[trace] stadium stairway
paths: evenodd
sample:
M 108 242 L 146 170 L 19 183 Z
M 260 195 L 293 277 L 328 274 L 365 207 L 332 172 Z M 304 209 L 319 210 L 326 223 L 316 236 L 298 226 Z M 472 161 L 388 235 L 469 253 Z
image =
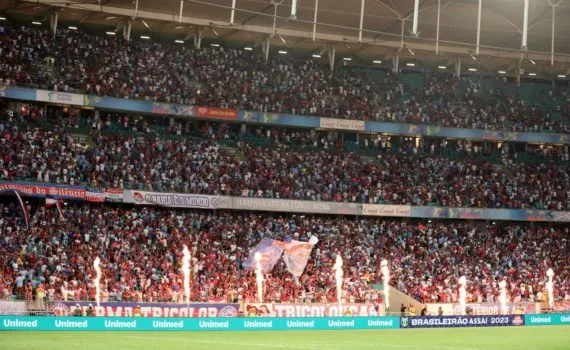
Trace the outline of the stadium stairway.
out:
M 392 315 L 400 315 L 400 309 L 401 303 L 407 308 L 411 303 L 415 307 L 416 311 L 416 315 L 419 315 L 421 311 L 425 305 L 408 295 L 402 292 L 396 288 L 390 285 L 390 295 L 389 299 L 390 305 L 390 309 L 389 313 Z

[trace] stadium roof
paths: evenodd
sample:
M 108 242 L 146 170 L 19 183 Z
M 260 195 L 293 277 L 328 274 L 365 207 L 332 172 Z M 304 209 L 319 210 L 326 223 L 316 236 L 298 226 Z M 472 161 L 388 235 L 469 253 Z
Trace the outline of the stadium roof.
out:
M 521 40 L 523 29 L 524 0 L 482 0 L 479 56 L 476 49 L 479 0 L 419 0 L 418 37 L 413 36 L 414 0 L 365 0 L 363 9 L 361 0 L 298 0 L 296 19 L 291 18 L 291 0 L 235 0 L 235 14 L 233 25 L 230 23 L 232 0 L 184 0 L 180 18 L 181 0 L 10 0 L 5 3 L 3 10 L 9 15 L 30 17 L 49 22 L 49 16 L 57 10 L 60 23 L 88 26 L 95 25 L 118 31 L 130 21 L 132 26 L 132 33 L 152 36 L 170 35 L 188 39 L 199 27 L 205 40 L 244 42 L 248 46 L 258 45 L 269 38 L 273 47 L 283 47 L 315 53 L 322 53 L 330 47 L 335 46 L 337 57 L 348 57 L 369 62 L 373 60 L 389 61 L 396 52 L 400 52 L 400 64 L 412 61 L 429 66 L 451 66 L 457 57 L 461 57 L 465 68 L 472 67 L 495 72 L 499 69 L 514 71 L 520 59 L 522 68 L 546 76 L 570 73 L 570 0 L 529 0 L 527 50 L 521 50 Z M 554 64 L 551 67 L 552 24 L 555 13 Z M 440 9 L 439 51 L 436 56 L 438 9 Z M 362 38 L 359 29 L 362 10 Z M 318 19 L 314 27 L 315 7 Z

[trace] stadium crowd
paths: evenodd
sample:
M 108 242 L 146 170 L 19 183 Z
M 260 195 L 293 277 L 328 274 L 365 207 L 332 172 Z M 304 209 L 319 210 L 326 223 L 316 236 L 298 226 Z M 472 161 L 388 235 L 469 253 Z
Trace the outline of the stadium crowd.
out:
M 192 254 L 192 301 L 254 301 L 256 293 L 255 273 L 243 270 L 242 265 L 252 247 L 265 237 L 283 240 L 289 237 L 307 241 L 312 235 L 319 238 L 303 274 L 298 280 L 288 273 L 282 261 L 266 277 L 264 300 L 286 302 L 334 302 L 336 298 L 332 268 L 336 253 L 342 254 L 344 265 L 345 302 L 379 301 L 380 261 L 385 258 L 389 261 L 392 285 L 422 301 L 456 302 L 459 276 L 466 275 L 468 282 L 467 288 L 469 301 L 497 301 L 498 282 L 504 278 L 508 283 L 509 296 L 512 301 L 540 301 L 545 299 L 544 287 L 546 270 L 551 267 L 555 273 L 554 281 L 557 300 L 570 300 L 570 284 L 568 248 L 569 227 L 550 228 L 525 224 L 498 225 L 482 223 L 362 219 L 342 217 L 199 211 L 105 205 L 69 205 L 64 208 L 64 217 L 60 218 L 55 209 L 28 203 L 31 214 L 30 229 L 22 225 L 20 210 L 13 202 L 3 201 L 0 205 L 0 250 L 2 297 L 32 298 L 45 296 L 50 300 L 93 300 L 95 295 L 93 260 L 98 256 L 102 258 L 102 300 L 167 301 L 182 301 L 182 247 L 186 243 Z
M 94 145 L 80 145 L 60 128 L 47 129 L 31 128 L 21 130 L 11 124 L 3 124 L 0 134 L 0 180 L 29 179 L 40 182 L 123 188 L 157 191 L 322 201 L 427 205 L 432 204 L 455 207 L 529 208 L 560 210 L 570 210 L 570 171 L 568 166 L 542 163 L 537 165 L 510 162 L 497 166 L 484 159 L 455 159 L 427 154 L 419 156 L 413 153 L 379 153 L 375 162 L 364 161 L 358 154 L 344 151 L 334 138 L 313 138 L 313 147 L 299 150 L 296 139 L 286 139 L 262 147 L 239 141 L 233 152 L 223 148 L 214 140 L 185 138 L 177 140 L 160 139 L 156 137 L 134 137 L 93 133 Z
M 144 41 L 128 42 L 116 36 L 98 36 L 75 30 L 60 29 L 55 37 L 47 29 L 10 25 L 4 22 L 0 24 L 0 84 L 46 88 L 52 90 L 214 107 L 354 119 L 441 125 L 455 127 L 541 132 L 570 132 L 570 125 L 567 117 L 570 110 L 570 97 L 566 87 L 539 87 L 534 95 L 547 103 L 530 102 L 505 87 L 511 84 L 502 78 L 490 81 L 471 75 L 458 79 L 447 73 L 432 72 L 414 73 L 419 83 L 410 82 L 398 75 L 380 70 L 365 70 L 349 67 L 338 68 L 332 73 L 327 65 L 314 60 L 299 61 L 292 57 L 272 56 L 267 64 L 261 54 L 244 50 L 213 47 L 197 49 L 184 45 Z

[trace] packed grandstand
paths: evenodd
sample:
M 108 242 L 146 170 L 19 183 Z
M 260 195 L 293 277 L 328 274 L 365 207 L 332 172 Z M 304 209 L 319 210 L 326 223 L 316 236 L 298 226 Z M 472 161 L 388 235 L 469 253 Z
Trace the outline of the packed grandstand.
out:
M 262 238 L 308 241 L 313 235 L 319 239 L 300 278 L 293 277 L 281 262 L 265 276 L 264 301 L 290 303 L 338 303 L 332 271 L 336 253 L 341 254 L 345 265 L 343 298 L 350 303 L 382 303 L 380 261 L 388 259 L 392 286 L 423 303 L 457 303 L 460 276 L 466 276 L 468 302 L 498 302 L 499 281 L 506 280 L 512 302 L 547 301 L 546 272 L 553 268 L 556 301 L 570 301 L 570 235 L 568 223 L 430 219 L 230 210 L 176 209 L 118 203 L 90 203 L 57 198 L 61 213 L 45 206 L 44 199 L 28 197 L 20 204 L 9 190 L 0 199 L 0 297 L 7 299 L 95 300 L 93 260 L 100 256 L 103 273 L 102 301 L 184 302 L 181 246 L 187 245 L 192 255 L 192 301 L 240 302 L 257 300 L 256 274 L 243 266 L 251 250 Z M 62 185 L 236 197 L 445 208 L 479 208 L 570 211 L 570 176 L 568 144 L 539 144 L 362 133 L 156 116 L 105 110 L 97 111 L 31 101 L 0 99 L 0 180 L 2 184 Z M 429 70 L 394 73 L 382 69 L 341 67 L 333 71 L 318 62 L 277 55 L 266 62 L 260 53 L 220 47 L 196 48 L 180 45 L 140 41 L 128 42 L 116 36 L 103 36 L 61 28 L 55 36 L 48 30 L 0 22 L 0 85 L 148 101 L 331 118 L 521 132 L 569 134 L 570 128 L 570 91 L 568 84 L 528 83 L 519 86 L 505 77 L 463 76 Z

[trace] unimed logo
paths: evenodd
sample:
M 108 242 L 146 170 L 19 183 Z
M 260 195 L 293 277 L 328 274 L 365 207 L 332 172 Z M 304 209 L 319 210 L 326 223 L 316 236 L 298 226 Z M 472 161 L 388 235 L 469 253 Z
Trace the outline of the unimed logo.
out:
M 551 316 L 533 316 L 529 319 L 531 319 L 531 324 L 548 324 L 552 323 L 552 319 Z
M 560 320 L 562 324 L 563 323 L 570 323 L 570 316 L 561 316 Z
M 15 319 L 9 320 L 11 319 L 4 319 L 3 322 L 3 326 L 7 328 L 37 328 L 38 326 L 38 321 L 37 319 L 32 321 L 26 321 Z

